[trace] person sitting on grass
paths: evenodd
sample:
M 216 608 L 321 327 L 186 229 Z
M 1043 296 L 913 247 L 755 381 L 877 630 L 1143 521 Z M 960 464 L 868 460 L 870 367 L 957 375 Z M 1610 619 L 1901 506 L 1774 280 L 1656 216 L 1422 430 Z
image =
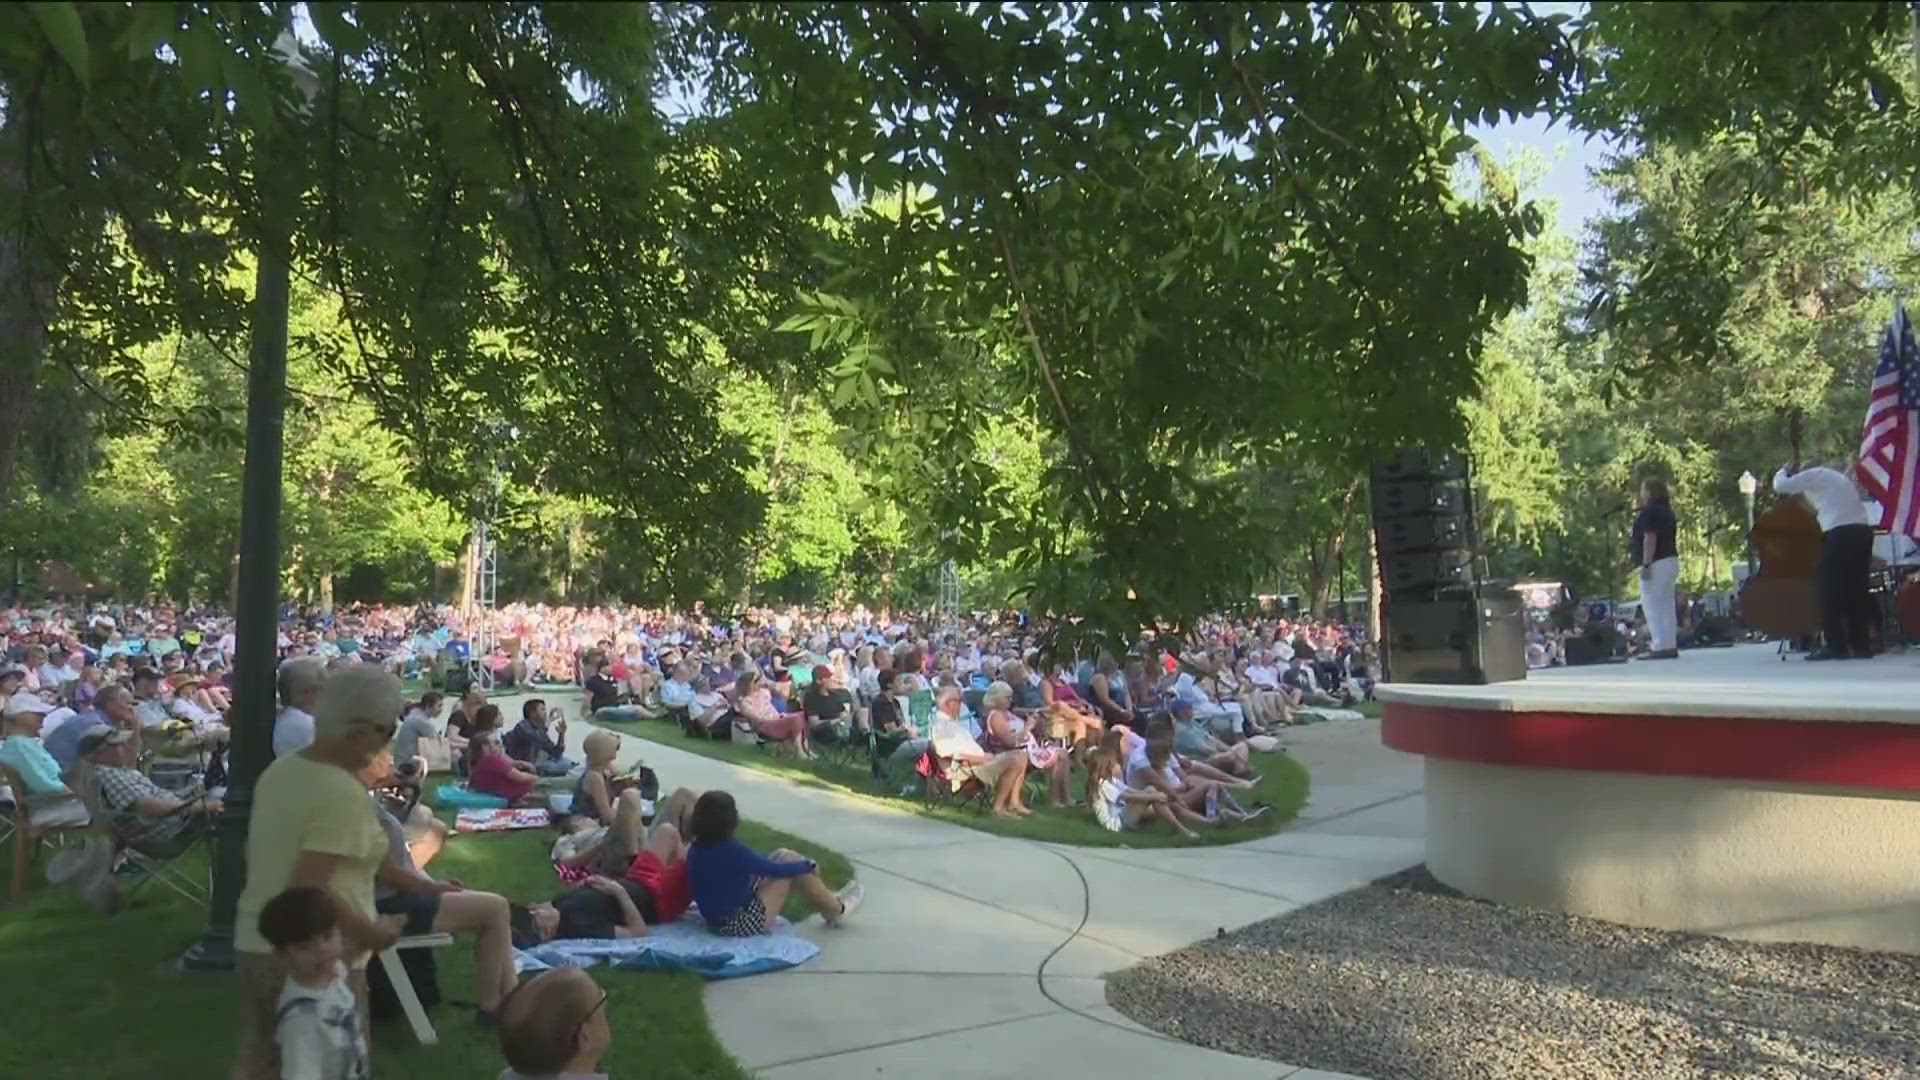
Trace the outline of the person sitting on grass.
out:
M 711 790 L 700 795 L 690 816 L 691 845 L 687 852 L 688 876 L 695 900 L 710 931 L 723 937 L 749 937 L 770 934 L 791 890 L 796 889 L 817 908 L 828 926 L 840 926 L 857 907 L 863 894 L 857 880 L 836 893 L 827 887 L 815 862 L 785 848 L 763 857 L 735 838 L 740 820 L 734 797 L 722 790 Z
M 502 745 L 510 757 L 533 770 L 538 776 L 565 776 L 575 768 L 575 763 L 565 757 L 564 748 L 567 732 L 567 723 L 563 714 L 553 732 L 549 732 L 547 704 L 543 699 L 533 698 L 522 703 L 522 720 L 502 736 Z
M 351 984 L 342 958 L 343 946 L 338 906 L 329 891 L 315 886 L 295 886 L 276 895 L 262 907 L 257 920 L 260 933 L 287 971 L 278 999 L 276 1033 L 282 1077 L 288 1080 L 365 1080 L 371 1075 L 367 1036 L 368 1018 Z
M 948 781 L 956 792 L 969 780 L 979 780 L 992 794 L 991 812 L 1000 817 L 1025 817 L 1032 813 L 1023 803 L 1024 778 L 1030 759 L 1024 750 L 1015 749 L 989 754 L 969 731 L 962 717 L 962 694 L 957 688 L 947 687 L 938 691 L 930 741 L 932 752 L 946 761 Z
M 470 741 L 468 753 L 468 785 L 471 790 L 507 799 L 511 803 L 518 802 L 532 794 L 539 781 L 538 775 L 508 756 L 500 746 L 499 733 L 489 730 L 478 734 Z
M 784 751 L 804 760 L 815 758 L 808 743 L 808 732 L 804 714 L 799 712 L 785 712 L 775 706 L 771 691 L 764 676 L 758 670 L 750 670 L 742 674 L 736 685 L 736 731 L 743 734 L 753 734 L 775 745 L 776 753 Z
M 508 1067 L 497 1080 L 603 1080 L 599 1065 L 613 1041 L 606 1007 L 609 994 L 580 968 L 558 968 L 535 975 L 512 994 L 500 1013 L 500 1047 Z
M 1264 808 L 1249 816 L 1234 800 L 1228 786 L 1220 781 L 1190 774 L 1173 748 L 1166 728 L 1159 728 L 1145 741 L 1134 744 L 1123 764 L 1124 781 L 1131 788 L 1157 790 L 1166 794 L 1170 800 L 1213 821 L 1236 823 L 1264 812 Z
M 1148 738 L 1156 737 L 1156 729 L 1171 739 L 1176 751 L 1183 755 L 1183 761 L 1205 766 L 1199 773 L 1210 779 L 1251 787 L 1259 779 L 1250 766 L 1250 747 L 1245 741 L 1229 745 L 1214 735 L 1208 723 L 1196 716 L 1193 703 L 1175 698 L 1170 709 L 1171 721 L 1158 719 L 1148 724 Z
M 1198 839 L 1198 835 L 1186 823 L 1206 824 L 1206 819 L 1169 798 L 1162 790 L 1135 790 L 1127 786 L 1122 775 L 1122 759 L 1116 751 L 1109 749 L 1096 749 L 1087 758 L 1087 800 L 1093 808 L 1096 820 L 1106 829 L 1116 832 L 1139 828 L 1149 821 L 1157 819 L 1165 822 L 1185 839 Z

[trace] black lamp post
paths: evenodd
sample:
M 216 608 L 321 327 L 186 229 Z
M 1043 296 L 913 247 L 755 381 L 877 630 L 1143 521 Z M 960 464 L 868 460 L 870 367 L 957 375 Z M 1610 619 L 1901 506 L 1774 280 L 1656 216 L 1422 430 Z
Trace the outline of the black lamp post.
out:
M 298 207 L 299 177 L 287 164 L 298 159 L 296 153 L 262 153 L 256 182 L 261 206 L 247 386 L 247 424 L 242 484 L 229 780 L 217 829 L 212 891 L 207 924 L 201 937 L 178 961 L 182 971 L 230 971 L 235 965 L 234 932 L 238 900 L 245 881 L 245 854 L 255 780 L 272 760 L 271 740 L 276 711 L 280 585 L 283 434 L 286 388 L 292 219 Z M 318 94 L 318 80 L 302 60 L 291 33 L 283 33 L 275 48 L 308 103 Z M 286 141 L 285 117 L 277 117 L 274 129 L 283 149 Z

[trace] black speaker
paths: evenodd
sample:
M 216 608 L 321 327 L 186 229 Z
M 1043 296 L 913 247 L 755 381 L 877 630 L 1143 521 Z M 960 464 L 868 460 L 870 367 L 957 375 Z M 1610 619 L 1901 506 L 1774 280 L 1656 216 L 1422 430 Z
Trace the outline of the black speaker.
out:
M 1477 684 L 1521 680 L 1526 677 L 1524 605 L 1518 596 L 1505 595 L 1432 599 L 1408 599 L 1387 595 L 1384 610 L 1385 659 L 1389 677 L 1395 683 L 1434 683 Z
M 1463 548 L 1470 545 L 1471 533 L 1465 514 L 1449 515 L 1427 515 L 1380 519 L 1376 529 L 1378 551 L 1383 557 L 1434 548 Z
M 1419 447 L 1402 447 L 1376 466 L 1372 474 L 1376 482 L 1383 482 L 1410 479 L 1445 479 L 1464 480 L 1468 474 L 1466 460 L 1463 456 L 1450 451 L 1433 452 Z
M 1474 584 L 1472 552 L 1458 546 L 1390 555 L 1386 554 L 1383 546 L 1380 562 L 1383 590 L 1390 595 L 1428 594 L 1469 588 Z
M 1418 516 L 1465 517 L 1468 510 L 1465 480 L 1426 480 L 1378 481 L 1372 485 L 1371 494 L 1374 517 L 1381 519 Z

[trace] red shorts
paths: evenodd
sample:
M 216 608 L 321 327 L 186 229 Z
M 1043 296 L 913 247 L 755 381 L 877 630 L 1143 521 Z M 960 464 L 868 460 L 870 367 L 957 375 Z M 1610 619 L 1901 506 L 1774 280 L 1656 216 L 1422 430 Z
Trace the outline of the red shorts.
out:
M 644 850 L 635 856 L 625 875 L 626 879 L 644 886 L 653 897 L 656 920 L 663 923 L 677 920 L 691 905 L 691 893 L 684 860 L 668 864 L 656 852 Z

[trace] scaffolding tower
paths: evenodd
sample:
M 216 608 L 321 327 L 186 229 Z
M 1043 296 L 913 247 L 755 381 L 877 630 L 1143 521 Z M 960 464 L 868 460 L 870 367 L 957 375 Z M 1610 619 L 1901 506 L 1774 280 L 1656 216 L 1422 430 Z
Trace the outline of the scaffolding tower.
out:
M 950 559 L 943 563 L 939 575 L 939 587 L 937 605 L 937 614 L 942 626 L 950 626 L 957 622 L 959 611 L 960 580 L 955 562 Z

